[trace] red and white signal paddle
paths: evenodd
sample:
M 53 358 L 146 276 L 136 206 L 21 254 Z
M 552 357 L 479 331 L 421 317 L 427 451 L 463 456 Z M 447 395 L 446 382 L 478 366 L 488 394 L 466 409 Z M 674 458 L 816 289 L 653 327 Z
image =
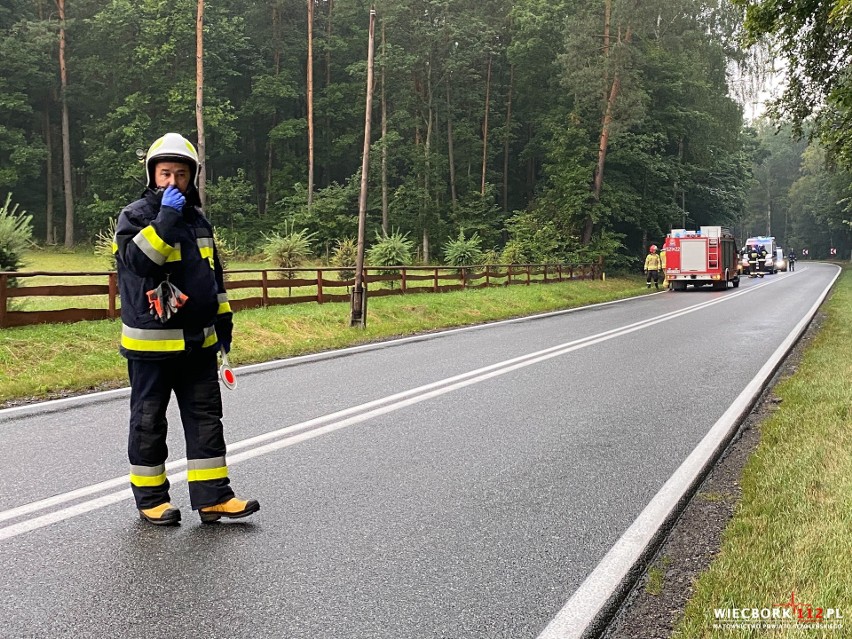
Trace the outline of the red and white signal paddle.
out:
M 220 367 L 219 372 L 220 378 L 227 389 L 232 390 L 236 388 L 237 382 L 235 375 L 229 364 L 227 354 L 224 349 L 224 347 L 220 347 L 220 350 L 222 358 L 222 364 Z

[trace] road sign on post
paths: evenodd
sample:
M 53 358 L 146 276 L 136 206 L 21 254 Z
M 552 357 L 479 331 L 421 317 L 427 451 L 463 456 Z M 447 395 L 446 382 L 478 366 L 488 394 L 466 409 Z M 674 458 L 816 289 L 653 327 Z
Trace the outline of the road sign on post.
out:
M 809 254 L 809 253 L 808 249 L 802 249 L 802 255 L 804 256 L 808 256 Z
M 830 247 L 830 255 L 835 256 L 837 255 L 837 249 L 832 247 L 831 249 Z

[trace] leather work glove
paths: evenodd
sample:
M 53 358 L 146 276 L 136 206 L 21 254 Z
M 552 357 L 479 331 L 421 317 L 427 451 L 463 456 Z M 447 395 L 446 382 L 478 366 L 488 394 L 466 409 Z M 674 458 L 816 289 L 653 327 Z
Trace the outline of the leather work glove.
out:
M 161 203 L 161 207 L 169 207 L 181 212 L 186 201 L 184 195 L 175 187 L 170 185 L 166 189 L 163 195 Z

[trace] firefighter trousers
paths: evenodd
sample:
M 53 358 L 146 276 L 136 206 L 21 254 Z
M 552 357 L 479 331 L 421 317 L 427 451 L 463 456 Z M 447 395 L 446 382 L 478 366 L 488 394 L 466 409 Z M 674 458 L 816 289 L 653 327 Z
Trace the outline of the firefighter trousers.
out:
M 177 400 L 185 437 L 187 458 L 187 476 L 192 510 L 225 502 L 235 495 L 230 486 L 225 458 L 226 448 L 223 432 L 221 394 L 218 382 L 216 353 L 214 347 L 186 352 L 168 359 L 152 360 L 128 359 L 128 368 L 131 390 L 128 454 L 131 467 L 130 476 L 132 489 L 138 509 L 147 509 L 169 501 L 170 484 L 166 476 L 165 463 L 168 455 L 166 410 L 173 391 Z

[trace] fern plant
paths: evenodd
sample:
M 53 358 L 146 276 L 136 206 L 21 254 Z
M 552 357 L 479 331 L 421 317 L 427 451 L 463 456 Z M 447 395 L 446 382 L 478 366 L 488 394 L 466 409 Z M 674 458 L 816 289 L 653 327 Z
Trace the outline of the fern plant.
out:
M 111 270 L 116 270 L 116 260 L 113 248 L 116 233 L 117 223 L 116 218 L 110 218 L 106 229 L 104 229 L 98 232 L 95 239 L 94 254 L 104 258 L 107 262 Z
M 309 233 L 307 229 L 295 231 L 292 222 L 289 226 L 285 223 L 283 233 L 275 232 L 269 235 L 264 235 L 265 241 L 262 248 L 264 255 L 279 268 L 296 268 L 308 260 L 312 256 L 311 243 L 316 237 L 316 233 Z
M 443 248 L 446 264 L 450 266 L 469 266 L 481 263 L 483 252 L 481 248 L 481 239 L 476 231 L 470 238 L 466 239 L 464 234 L 464 230 L 460 230 L 458 238 L 447 242 Z
M 396 230 L 389 235 L 383 236 L 376 232 L 376 242 L 370 248 L 367 255 L 367 261 L 370 266 L 403 266 L 411 263 L 411 256 L 414 246 L 414 242 L 408 238 L 408 234 L 403 234 Z M 396 270 L 382 270 L 381 274 L 395 274 Z M 389 287 L 393 288 L 392 280 Z
M 0 208 L 0 271 L 18 271 L 22 265 L 22 255 L 24 250 L 32 244 L 32 216 L 23 211 L 18 212 L 18 204 L 11 205 L 12 194 L 8 193 L 4 205 Z M 16 286 L 16 280 L 10 279 L 9 286 Z

